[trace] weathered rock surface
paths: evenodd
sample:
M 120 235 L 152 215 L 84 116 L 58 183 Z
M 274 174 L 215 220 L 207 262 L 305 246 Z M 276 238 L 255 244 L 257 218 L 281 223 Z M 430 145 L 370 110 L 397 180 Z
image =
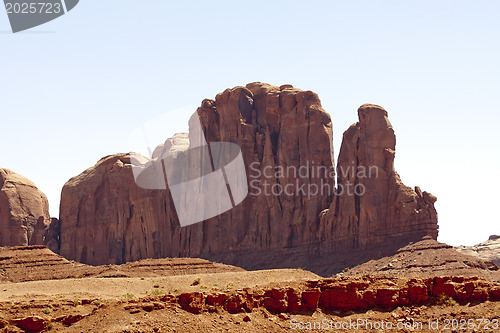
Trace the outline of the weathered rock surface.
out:
M 211 100 L 204 100 L 197 111 L 207 142 L 219 141 L 236 143 L 241 149 L 246 168 L 250 193 L 243 202 L 228 212 L 198 224 L 180 228 L 169 190 L 147 190 L 135 186 L 129 154 L 118 154 L 101 159 L 97 164 L 70 180 L 63 188 L 60 215 L 60 252 L 64 257 L 91 264 L 112 264 L 147 258 L 187 256 L 208 258 L 245 267 L 259 268 L 281 267 L 289 258 L 292 266 L 304 261 L 302 267 L 325 274 L 333 273 L 329 264 L 340 259 L 331 255 L 354 250 L 365 251 L 373 246 L 389 244 L 394 247 L 427 235 L 437 238 L 437 215 L 433 205 L 435 197 L 418 189 L 413 190 L 403 185 L 393 167 L 395 137 L 384 109 L 367 104 L 359 109 L 360 121 L 345 132 L 339 160 L 338 183 L 346 186 L 348 182 L 367 188 L 363 195 L 335 194 L 335 177 L 330 116 L 322 109 L 318 96 L 310 91 L 302 91 L 288 85 L 279 87 L 261 83 L 252 83 L 244 87 L 228 89 Z M 175 151 L 175 155 L 183 158 L 187 143 L 185 136 L 180 135 L 168 140 L 154 151 L 153 157 L 158 158 Z M 352 176 L 345 173 L 351 165 L 378 172 L 376 177 L 362 177 L 356 173 Z M 255 267 L 249 258 L 257 253 L 263 255 L 260 259 L 263 265 Z M 189 146 L 199 145 L 197 133 L 189 132 Z M 296 254 L 304 260 L 294 261 Z
M 230 89 L 218 95 L 215 100 L 204 100 L 197 112 L 204 127 L 207 142 L 220 141 L 237 143 L 242 150 L 249 178 L 266 184 L 257 184 L 245 201 L 227 213 L 199 224 L 183 228 L 179 226 L 170 194 L 166 191 L 145 190 L 136 186 L 132 174 L 129 154 L 120 154 L 104 158 L 95 166 L 69 181 L 64 187 L 62 193 L 60 217 L 61 221 L 61 256 L 91 264 L 107 264 L 118 263 L 150 257 L 203 256 L 236 250 L 247 250 L 279 248 L 315 243 L 317 239 L 318 213 L 331 203 L 332 193 L 321 196 L 287 195 L 283 193 L 277 196 L 256 193 L 279 182 L 275 177 L 265 177 L 261 170 L 267 167 L 267 174 L 273 174 L 275 165 L 289 166 L 297 168 L 308 163 L 324 166 L 333 170 L 331 121 L 329 115 L 322 109 L 318 96 L 314 93 L 287 87 L 280 88 L 264 84 L 256 84 Z M 300 185 L 327 183 L 333 188 L 334 179 L 324 172 L 320 177 L 299 179 Z M 173 140 L 167 140 L 164 147 L 175 147 Z M 279 181 L 295 183 L 295 179 L 284 178 Z M 196 138 L 191 137 L 191 142 L 196 142 Z M 162 153 L 156 150 L 155 156 Z
M 435 197 L 417 187 L 413 190 L 403 184 L 394 168 L 396 138 L 387 113 L 381 106 L 366 104 L 358 109 L 359 122 L 353 125 L 344 133 L 337 168 L 339 194 L 328 209 L 321 214 L 321 233 L 325 241 L 332 240 L 331 235 L 335 235 L 332 244 L 333 248 L 363 248 L 368 249 L 378 245 L 394 242 L 401 244 L 427 236 L 437 239 L 438 230 L 437 223 L 437 213 L 434 207 Z
M 494 262 L 498 266 L 500 266 L 500 236 L 496 235 L 491 235 L 487 241 L 473 246 L 458 246 L 454 248 L 459 252 L 468 255 L 477 257 L 481 259 Z
M 50 225 L 49 205 L 46 196 L 28 179 L 7 169 L 0 169 L 0 246 L 11 246 L 42 245 L 45 241 L 45 235 Z

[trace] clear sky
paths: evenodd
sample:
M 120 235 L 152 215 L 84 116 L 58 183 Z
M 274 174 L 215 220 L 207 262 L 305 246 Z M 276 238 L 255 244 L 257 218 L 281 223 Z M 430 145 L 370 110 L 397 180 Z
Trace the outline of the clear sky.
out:
M 197 105 L 227 88 L 258 81 L 279 85 L 287 83 L 319 94 L 324 108 L 333 118 L 335 154 L 339 151 L 342 132 L 357 120 L 357 108 L 364 103 L 380 104 L 387 109 L 397 137 L 396 168 L 405 184 L 419 187 L 436 195 L 440 229 L 439 240 L 454 245 L 471 245 L 486 240 L 490 234 L 500 234 L 499 181 L 500 104 L 497 100 L 500 90 L 500 1 L 445 1 L 223 1 L 83 0 L 71 12 L 53 21 L 23 33 L 11 34 L 6 11 L 0 11 L 0 165 L 28 177 L 49 197 L 52 216 L 57 216 L 61 188 L 67 180 L 93 165 L 103 156 L 128 151 L 128 135 L 142 122 L 189 105 Z M 181 123 L 190 116 L 185 112 L 172 112 L 173 123 Z M 187 125 L 175 131 L 186 131 Z M 165 138 L 173 134 L 166 131 Z

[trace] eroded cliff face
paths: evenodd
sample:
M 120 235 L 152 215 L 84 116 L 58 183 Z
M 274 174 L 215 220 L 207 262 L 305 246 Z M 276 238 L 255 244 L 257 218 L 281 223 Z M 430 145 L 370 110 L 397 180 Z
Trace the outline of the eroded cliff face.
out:
M 394 168 L 396 138 L 387 113 L 381 106 L 366 104 L 358 109 L 359 122 L 355 123 L 344 133 L 337 166 L 338 182 L 338 195 L 327 210 L 321 213 L 321 224 L 323 240 L 333 240 L 332 246 L 344 248 L 366 248 L 394 241 L 400 243 L 404 243 L 417 240 L 428 235 L 437 240 L 438 229 L 437 224 L 437 213 L 434 207 L 435 197 L 417 187 L 412 189 L 404 185 Z
M 31 181 L 20 175 L 7 169 L 0 169 L 0 246 L 12 246 L 43 245 L 45 241 L 45 235 L 49 227 L 51 221 L 49 211 L 48 201 L 46 197 Z
M 186 256 L 209 258 L 252 268 L 252 255 L 260 253 L 269 256 L 261 268 L 282 267 L 284 262 L 293 262 L 294 253 L 300 252 L 304 259 L 295 261 L 304 267 L 318 259 L 339 250 L 362 249 L 389 241 L 402 243 L 428 235 L 437 238 L 437 217 L 433 204 L 435 199 L 432 195 L 403 186 L 393 166 L 395 137 L 385 111 L 378 106 L 366 105 L 359 109 L 360 121 L 345 132 L 336 174 L 333 159 L 331 118 L 322 108 L 318 96 L 312 92 L 296 89 L 289 85 L 278 87 L 260 83 L 251 83 L 246 86 L 228 89 L 211 100 L 204 100 L 197 112 L 207 142 L 235 142 L 241 149 L 247 173 L 249 194 L 243 202 L 231 210 L 201 223 L 181 228 L 169 190 L 146 190 L 135 185 L 129 153 L 102 158 L 97 164 L 69 181 L 63 188 L 60 214 L 61 256 L 91 264 L 112 264 L 147 258 Z M 179 134 L 158 147 L 152 155 L 156 160 L 171 153 L 182 160 L 187 148 L 200 145 L 199 133 L 190 129 L 189 138 Z M 335 177 L 340 185 L 351 186 L 351 193 L 336 193 Z M 358 173 L 359 167 L 365 167 L 370 176 Z
M 238 250 L 252 251 L 258 249 L 281 248 L 317 242 L 318 214 L 332 201 L 332 190 L 322 196 L 313 196 L 300 192 L 297 196 L 290 186 L 288 192 L 275 190 L 276 195 L 269 193 L 271 187 L 281 182 L 301 186 L 324 183 L 333 188 L 334 177 L 326 171 L 316 177 L 306 177 L 295 179 L 292 174 L 276 178 L 276 165 L 297 169 L 308 163 L 324 167 L 334 174 L 333 161 L 331 119 L 322 108 L 318 96 L 312 92 L 295 89 L 290 86 L 278 87 L 265 84 L 255 83 L 247 86 L 230 89 L 216 96 L 216 100 L 204 100 L 198 111 L 207 142 L 220 141 L 236 143 L 241 147 L 250 183 L 248 197 L 239 205 L 224 214 L 195 225 L 180 228 L 169 190 L 146 190 L 135 185 L 129 154 L 120 154 L 104 158 L 93 167 L 68 182 L 63 188 L 60 213 L 61 225 L 61 255 L 79 261 L 91 264 L 103 264 L 118 263 L 150 257 L 201 256 Z M 153 157 L 163 156 L 166 150 L 177 150 L 186 143 L 182 136 L 177 136 L 155 150 Z M 190 138 L 191 145 L 197 145 L 197 139 L 192 132 Z M 179 158 L 183 158 L 181 149 L 177 153 Z

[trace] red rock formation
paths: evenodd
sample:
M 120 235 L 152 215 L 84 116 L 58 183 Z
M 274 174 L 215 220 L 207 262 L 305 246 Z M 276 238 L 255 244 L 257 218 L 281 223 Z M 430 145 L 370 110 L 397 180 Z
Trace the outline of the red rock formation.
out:
M 27 332 L 39 332 L 43 330 L 48 326 L 48 322 L 45 319 L 38 316 L 30 316 L 32 317 L 28 317 L 20 319 L 14 320 L 14 324 L 18 327 L 22 329 Z
M 321 224 L 323 240 L 332 240 L 331 235 L 335 235 L 333 248 L 367 248 L 395 241 L 401 244 L 429 235 L 437 240 L 437 213 L 434 207 L 435 197 L 431 194 L 422 191 L 417 187 L 413 190 L 402 183 L 394 168 L 396 138 L 386 111 L 380 106 L 365 104 L 358 109 L 359 122 L 351 126 L 344 134 L 337 167 L 339 194 L 328 210 L 322 213 Z
M 260 83 L 253 83 L 243 87 L 228 89 L 211 100 L 204 100 L 197 111 L 207 142 L 234 142 L 241 148 L 246 167 L 250 193 L 242 203 L 226 213 L 197 224 L 180 228 L 169 190 L 146 190 L 135 186 L 129 154 L 119 154 L 101 159 L 96 165 L 68 182 L 63 189 L 61 203 L 61 256 L 91 264 L 113 264 L 150 257 L 198 256 L 251 268 L 275 267 L 285 265 L 297 265 L 317 271 L 314 267 L 320 256 L 329 258 L 327 263 L 323 262 L 322 273 L 332 273 L 329 264 L 336 259 L 329 254 L 356 249 L 363 250 L 370 246 L 385 243 L 398 244 L 427 235 L 437 237 L 437 218 L 433 205 L 435 199 L 432 195 L 412 190 L 402 184 L 393 167 L 395 137 L 385 112 L 381 107 L 365 106 L 360 109 L 360 121 L 345 133 L 338 166 L 339 172 L 352 164 L 377 171 L 378 178 L 368 178 L 339 174 L 338 183 L 344 185 L 348 181 L 366 186 L 366 196 L 335 195 L 331 121 L 316 94 L 287 86 L 277 87 Z M 188 143 L 182 135 L 168 140 L 154 151 L 153 158 L 159 158 L 175 150 L 181 159 Z M 189 133 L 189 147 L 200 145 L 199 133 Z M 259 257 L 256 262 L 250 257 L 254 255 Z
M 207 256 L 234 250 L 248 250 L 280 248 L 313 243 L 317 241 L 318 214 L 331 203 L 331 191 L 322 196 L 288 195 L 281 193 L 277 196 L 264 194 L 265 189 L 279 182 L 296 185 L 296 179 L 291 174 L 276 180 L 274 168 L 278 165 L 297 169 L 301 166 L 314 165 L 333 170 L 331 120 L 327 113 L 323 111 L 318 96 L 310 91 L 303 91 L 286 86 L 281 88 L 255 82 L 247 86 L 230 89 L 218 95 L 215 100 L 204 100 L 197 112 L 204 127 L 207 141 L 221 141 L 237 143 L 242 150 L 249 179 L 260 183 L 249 189 L 251 193 L 244 202 L 225 214 L 196 225 L 180 228 L 169 191 L 145 190 L 136 186 L 132 175 L 129 155 L 121 154 L 103 158 L 93 167 L 67 182 L 62 190 L 60 216 L 61 222 L 61 255 L 79 261 L 91 264 L 121 263 L 148 257 L 187 256 Z M 334 177 L 323 171 L 320 175 L 310 178 L 297 179 L 299 186 L 326 183 L 333 189 Z M 171 148 L 174 142 L 168 139 L 164 147 Z M 153 155 L 161 154 L 161 147 Z M 191 133 L 191 142 L 197 142 Z
M 412 306 L 431 305 L 455 302 L 462 304 L 470 302 L 479 303 L 488 301 L 495 302 L 500 301 L 500 284 L 474 277 L 449 276 L 445 277 L 403 279 L 384 277 L 365 276 L 357 278 L 338 277 L 329 279 L 311 281 L 292 287 L 262 288 L 212 293 L 197 292 L 180 294 L 177 298 L 169 295 L 163 297 L 164 301 L 178 304 L 186 311 L 197 314 L 204 312 L 214 312 L 224 310 L 230 313 L 250 312 L 254 309 L 262 307 L 272 313 L 310 313 L 319 309 L 325 312 L 337 311 L 342 313 L 353 312 L 365 312 L 370 309 L 389 310 L 402 306 Z M 143 305 L 138 304 L 134 306 L 125 306 L 132 310 Z
M 326 191 L 324 196 L 314 195 L 308 197 L 306 193 L 299 191 L 300 187 L 316 186 L 320 189 L 322 182 L 333 188 L 334 178 L 326 172 L 310 177 L 296 177 L 293 171 L 302 167 L 322 166 L 327 170 L 333 171 L 333 154 L 331 120 L 329 116 L 322 108 L 318 96 L 312 92 L 295 89 L 288 85 L 280 88 L 265 84 L 253 83 L 243 87 L 229 89 L 216 96 L 215 101 L 205 100 L 198 111 L 208 142 L 219 141 L 238 143 L 242 150 L 249 179 L 249 195 L 243 204 L 233 209 L 230 213 L 208 222 L 205 227 L 210 234 L 217 233 L 216 225 L 227 224 L 229 238 L 236 238 L 237 244 L 225 249 L 257 249 L 280 248 L 313 243 L 317 241 L 317 221 L 319 212 L 331 201 L 333 191 Z M 276 169 L 279 165 L 290 172 L 283 171 L 282 177 L 275 177 Z M 293 194 L 288 196 L 283 189 L 287 185 L 293 185 L 288 188 Z M 272 195 L 273 188 L 277 191 L 279 195 Z
M 30 181 L 24 177 L 7 169 L 0 169 L 0 246 L 12 246 L 43 245 L 45 240 L 45 234 L 51 222 L 49 211 L 48 201 L 45 195 Z

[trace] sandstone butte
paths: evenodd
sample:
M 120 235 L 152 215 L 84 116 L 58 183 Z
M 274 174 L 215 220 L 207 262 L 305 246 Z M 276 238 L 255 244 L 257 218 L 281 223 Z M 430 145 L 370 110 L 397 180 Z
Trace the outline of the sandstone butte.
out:
M 51 223 L 51 219 L 49 213 L 49 205 L 46 196 L 36 187 L 34 183 L 22 176 L 7 169 L 0 168 L 0 246 L 12 246 L 43 245 L 45 242 L 45 236 Z
M 362 105 L 358 111 L 359 121 L 345 131 L 336 168 L 333 157 L 332 126 L 330 115 L 323 110 L 319 97 L 311 91 L 303 91 L 288 85 L 279 87 L 261 83 L 251 83 L 244 87 L 235 87 L 217 95 L 215 100 L 204 99 L 197 111 L 207 142 L 233 142 L 241 148 L 249 182 L 258 179 L 244 201 L 226 213 L 191 226 L 180 227 L 169 190 L 146 190 L 135 185 L 129 153 L 103 157 L 97 164 L 67 182 L 62 190 L 59 221 L 54 219 L 45 241 L 51 244 L 50 248 L 66 258 L 93 265 L 122 263 L 148 258 L 179 257 L 199 257 L 235 265 L 248 269 L 287 267 L 300 267 L 326 276 L 348 266 L 429 236 L 436 240 L 438 234 L 437 215 L 434 205 L 436 198 L 429 193 L 405 186 L 394 169 L 395 135 L 387 113 L 382 107 L 370 104 Z M 199 139 L 192 130 L 188 136 L 176 135 L 155 150 L 153 158 L 174 152 L 179 156 Z M 297 190 L 291 194 L 267 195 L 265 186 L 291 184 L 307 187 L 314 184 L 325 189 L 321 195 L 310 195 Z M 279 176 L 262 172 L 266 168 L 297 168 L 321 166 L 323 171 L 301 177 L 286 173 Z M 335 176 L 339 189 L 362 185 L 364 190 L 362 195 L 330 190 L 335 187 Z

